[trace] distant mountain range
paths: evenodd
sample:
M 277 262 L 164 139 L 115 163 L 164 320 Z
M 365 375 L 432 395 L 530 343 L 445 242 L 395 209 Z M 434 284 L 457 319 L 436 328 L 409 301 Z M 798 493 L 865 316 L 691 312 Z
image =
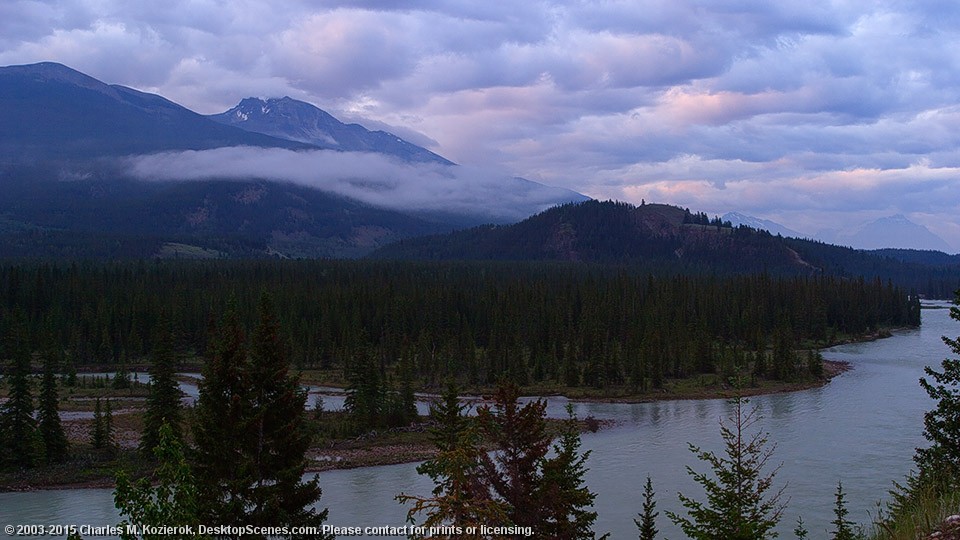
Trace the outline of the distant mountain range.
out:
M 822 230 L 812 237 L 796 231 L 774 221 L 734 212 L 730 212 L 721 217 L 725 221 L 729 221 L 734 225 L 744 225 L 785 237 L 806 238 L 815 238 L 828 243 L 844 245 L 867 250 L 895 249 L 939 251 L 946 253 L 954 251 L 943 239 L 925 227 L 910 220 L 901 214 L 879 218 L 849 230 Z
M 142 156 L 167 156 L 168 163 L 189 167 L 191 175 L 200 169 L 187 162 L 213 152 L 235 147 L 234 155 L 254 159 L 268 151 L 324 154 L 321 150 L 352 157 L 343 182 L 353 193 L 378 195 L 383 178 L 362 176 L 363 162 L 384 156 L 371 170 L 381 171 L 397 162 L 396 170 L 417 180 L 421 165 L 437 177 L 444 192 L 457 193 L 461 169 L 447 159 L 392 134 L 343 123 L 313 105 L 287 98 L 262 100 L 250 97 L 226 112 L 208 118 L 159 96 L 102 82 L 58 63 L 0 67 L 0 101 L 6 106 L 0 129 L 0 255 L 83 255 L 89 248 L 105 256 L 122 252 L 151 257 L 146 245 L 184 244 L 196 246 L 200 255 L 358 256 L 391 240 L 495 220 L 518 219 L 554 204 L 587 199 L 578 193 L 510 177 L 494 179 L 493 189 L 473 178 L 467 179 L 503 194 L 502 200 L 462 197 L 453 211 L 416 207 L 416 202 L 431 198 L 424 185 L 406 185 L 403 178 L 390 179 L 390 202 L 407 200 L 408 189 L 418 196 L 408 209 L 359 201 L 339 192 L 289 184 L 293 179 L 271 176 L 262 179 L 244 169 L 227 174 L 205 160 L 200 176 L 164 177 L 162 182 L 143 181 L 131 164 Z M 252 199 L 242 193 L 261 193 Z M 113 253 L 105 246 L 120 246 Z
M 847 245 L 861 249 L 905 248 L 923 250 L 931 250 L 947 252 L 952 251 L 949 245 L 941 238 L 922 225 L 912 222 L 905 215 L 898 214 L 893 216 L 883 217 L 862 225 L 851 231 L 840 231 L 833 235 L 825 234 L 819 235 L 823 240 L 832 243 Z
M 0 163 L 33 163 L 39 160 L 88 160 L 97 158 L 173 150 L 196 150 L 240 145 L 300 149 L 309 148 L 306 144 L 268 136 L 217 123 L 164 98 L 117 85 L 109 85 L 60 64 L 42 63 L 33 65 L 0 67 L 0 100 L 4 105 L 3 121 L 0 125 Z
M 582 195 L 518 178 L 490 179 L 460 174 L 461 168 L 443 157 L 386 132 L 343 123 L 314 106 L 288 98 L 262 100 L 251 97 L 223 113 L 207 118 L 161 97 L 102 82 L 55 63 L 0 68 L 0 99 L 8 107 L 0 127 L 0 256 L 85 257 L 359 257 L 371 252 L 382 258 L 540 260 L 644 264 L 723 272 L 762 271 L 797 274 L 872 275 L 908 283 L 942 283 L 942 291 L 958 287 L 956 260 L 947 255 L 901 249 L 872 253 L 810 241 L 776 237 L 798 234 L 773 222 L 730 213 L 718 222 L 673 206 L 590 202 Z M 234 157 L 323 155 L 355 155 L 357 167 L 379 155 L 379 168 L 399 164 L 414 175 L 385 180 L 351 171 L 344 183 L 358 193 L 389 191 L 390 197 L 404 198 L 406 188 L 436 196 L 418 182 L 423 174 L 440 175 L 432 188 L 459 196 L 473 186 L 456 211 L 435 207 L 400 210 L 361 202 L 338 193 L 250 173 L 246 164 L 230 175 L 189 160 L 223 151 L 227 146 Z M 164 157 L 154 169 L 177 165 L 180 171 L 202 174 L 148 181 L 131 168 L 132 156 Z M 490 220 L 490 208 L 508 209 L 511 215 L 529 215 L 557 203 L 567 203 L 521 221 L 448 232 Z M 926 229 L 899 218 L 866 226 L 875 233 L 898 228 L 918 239 Z M 726 220 L 775 233 L 724 226 Z

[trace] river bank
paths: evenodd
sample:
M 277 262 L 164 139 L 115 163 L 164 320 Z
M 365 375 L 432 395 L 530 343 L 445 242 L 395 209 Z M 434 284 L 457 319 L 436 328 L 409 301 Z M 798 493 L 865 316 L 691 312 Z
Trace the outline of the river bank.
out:
M 914 449 L 927 443 L 922 435 L 923 414 L 932 403 L 916 382 L 926 365 L 937 365 L 949 352 L 940 339 L 942 335 L 956 335 L 957 327 L 946 310 L 925 310 L 922 327 L 894 332 L 894 338 L 834 348 L 823 352 L 826 359 L 848 362 L 855 368 L 820 388 L 754 397 L 751 401 L 763 417 L 759 427 L 777 447 L 771 464 L 781 465 L 774 487 L 785 487 L 790 501 L 779 529 L 780 536 L 787 538 L 800 515 L 814 537 L 827 537 L 833 518 L 833 494 L 838 481 L 842 479 L 851 520 L 870 524 L 877 501 L 887 497 L 892 481 L 902 479 L 911 468 Z M 658 498 L 660 534 L 670 538 L 685 536 L 661 512 L 685 512 L 675 493 L 700 497 L 699 486 L 690 479 L 687 466 L 701 472 L 707 467 L 689 451 L 689 443 L 713 451 L 722 451 L 717 422 L 730 415 L 730 404 L 723 399 L 658 401 L 647 403 L 597 403 L 551 398 L 548 412 L 558 417 L 569 402 L 580 418 L 590 416 L 615 422 L 611 427 L 583 437 L 583 451 L 591 451 L 585 482 L 597 495 L 594 507 L 598 514 L 595 530 L 619 538 L 636 537 L 635 519 L 645 478 L 651 476 Z M 428 495 L 434 487 L 428 478 L 417 474 L 415 463 L 379 467 L 364 467 L 320 472 L 323 496 L 317 508 L 329 510 L 329 523 L 342 526 L 405 524 L 407 509 L 393 499 L 400 492 Z M 0 493 L 0 507 L 24 523 L 116 523 L 119 519 L 112 500 L 112 484 L 102 489 L 35 490 L 28 493 Z
M 112 459 L 93 452 L 88 443 L 92 419 L 64 417 L 64 426 L 73 445 L 81 457 L 68 463 L 0 474 L 0 491 L 20 491 L 112 487 L 117 467 L 124 466 L 135 476 L 149 474 L 149 463 L 137 457 L 135 451 L 142 426 L 141 409 L 124 407 L 113 414 L 119 455 Z M 824 386 L 837 376 L 851 369 L 851 365 L 845 361 L 823 360 L 823 376 L 794 381 L 759 380 L 738 389 L 721 376 L 713 374 L 666 381 L 662 389 L 639 393 L 627 387 L 608 389 L 581 388 L 525 387 L 524 393 L 531 396 L 562 397 L 579 403 L 644 403 L 664 401 L 724 399 L 736 396 L 757 396 L 801 391 Z M 369 434 L 355 438 L 320 441 L 308 451 L 309 464 L 306 470 L 313 472 L 418 462 L 431 458 L 434 452 L 423 422 L 410 428 Z M 64 411 L 76 412 L 91 411 L 94 403 L 88 390 L 68 401 Z M 889 328 L 871 334 L 840 339 L 830 345 L 871 341 L 891 336 Z M 470 395 L 463 396 L 476 406 L 483 405 L 492 388 L 469 388 Z M 336 382 L 327 379 L 313 378 L 306 371 L 303 383 L 336 388 Z M 582 431 L 593 431 L 611 426 L 612 422 L 605 421 L 597 425 L 581 426 Z M 130 394 L 141 395 L 136 391 L 126 390 L 113 397 L 132 399 Z M 182 373 L 181 380 L 197 380 Z M 430 400 L 431 394 L 422 394 L 420 398 Z

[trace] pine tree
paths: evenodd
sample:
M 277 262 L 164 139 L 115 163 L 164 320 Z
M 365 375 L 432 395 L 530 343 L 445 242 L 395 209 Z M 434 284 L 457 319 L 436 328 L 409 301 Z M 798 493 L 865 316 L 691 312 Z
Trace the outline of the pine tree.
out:
M 557 442 L 553 446 L 553 457 L 547 458 L 542 463 L 542 478 L 535 492 L 544 510 L 544 518 L 537 528 L 537 534 L 546 537 L 561 539 L 591 539 L 595 537 L 592 528 L 597 516 L 597 512 L 591 511 L 596 495 L 586 487 L 584 477 L 587 471 L 586 464 L 591 451 L 580 452 L 581 441 L 578 423 L 571 404 L 567 404 L 568 419 Z
M 102 423 L 103 447 L 113 452 L 117 449 L 117 440 L 114 432 L 112 408 L 111 400 L 107 398 L 104 403 Z
M 5 352 L 12 358 L 8 379 L 9 392 L 7 401 L 2 405 L 2 415 L 0 415 L 5 434 L 3 443 L 8 464 L 18 467 L 30 467 L 40 464 L 43 460 L 43 445 L 34 416 L 34 407 L 31 386 L 31 357 L 26 317 L 22 310 L 16 309 L 11 316 L 4 345 Z
M 808 532 L 803 521 L 802 517 L 798 517 L 797 524 L 794 529 L 794 534 L 797 540 L 804 540 L 808 537 Z
M 318 511 L 312 507 L 320 499 L 321 491 L 317 475 L 307 482 L 301 481 L 308 461 L 304 455 L 310 446 L 311 436 L 307 427 L 305 406 L 307 396 L 296 378 L 289 373 L 290 362 L 280 337 L 280 329 L 270 297 L 265 294 L 261 297 L 259 309 L 260 319 L 253 336 L 249 367 L 249 390 L 252 401 L 251 416 L 246 427 L 254 483 L 250 488 L 246 523 L 267 526 L 282 523 L 289 526 L 322 525 L 328 515 L 326 510 Z
M 183 440 L 181 393 L 176 377 L 177 358 L 173 348 L 173 337 L 169 322 L 163 321 L 158 326 L 157 337 L 152 353 L 150 390 L 144 414 L 144 425 L 139 446 L 141 452 L 147 455 L 152 455 L 154 449 L 160 441 L 160 429 L 164 424 L 171 431 L 171 435 L 179 441 Z
M 499 385 L 495 394 L 493 407 L 485 406 L 478 409 L 478 419 L 482 434 L 493 448 L 492 456 L 483 455 L 482 460 L 483 470 L 496 496 L 507 504 L 510 521 L 519 526 L 530 526 L 537 530 L 539 525 L 545 521 L 544 512 L 537 495 L 542 479 L 541 465 L 549 450 L 551 438 L 546 429 L 545 414 L 546 404 L 545 400 L 536 400 L 522 406 L 518 405 L 519 389 L 515 384 L 507 382 Z
M 656 527 L 656 518 L 660 512 L 655 512 L 656 502 L 651 478 L 648 476 L 644 487 L 642 511 L 638 514 L 640 519 L 634 519 L 635 523 L 639 530 L 639 540 L 655 540 L 656 536 L 659 531 Z
M 96 398 L 93 416 L 93 420 L 91 426 L 91 443 L 94 448 L 99 449 L 103 448 L 105 445 L 105 441 L 103 411 L 100 398 Z
M 246 356 L 245 334 L 239 319 L 235 302 L 230 301 L 212 345 L 213 352 L 203 368 L 203 378 L 199 384 L 199 397 L 195 409 L 193 431 L 195 445 L 193 455 L 198 491 L 198 505 L 201 518 L 204 522 L 228 525 L 244 523 L 249 501 L 248 489 L 255 481 L 250 457 L 244 454 L 242 434 L 247 432 L 250 413 L 248 377 L 245 370 Z
M 767 447 L 768 440 L 765 433 L 759 432 L 751 436 L 747 432 L 760 418 L 756 408 L 744 411 L 745 399 L 738 397 L 732 401 L 735 410 L 729 419 L 732 428 L 721 422 L 721 434 L 725 447 L 725 458 L 690 444 L 690 450 L 701 460 L 710 466 L 712 474 L 698 473 L 688 466 L 688 472 L 705 490 L 707 497 L 706 505 L 680 493 L 680 500 L 690 517 L 683 517 L 672 512 L 667 512 L 668 517 L 681 528 L 686 535 L 696 540 L 758 540 L 766 538 L 780 520 L 784 506 L 781 502 L 783 488 L 769 495 L 778 467 L 764 477 L 763 470 L 772 456 L 774 447 Z
M 348 412 L 356 430 L 361 431 L 367 430 L 381 426 L 384 422 L 387 405 L 387 396 L 379 367 L 375 361 L 371 351 L 365 351 L 354 357 L 346 374 L 347 382 L 346 395 L 344 409 Z
M 430 429 L 430 437 L 437 450 L 437 454 L 417 467 L 418 473 L 429 476 L 435 484 L 431 497 L 422 497 L 400 493 L 396 498 L 401 504 L 414 503 L 408 512 L 408 520 L 412 521 L 417 514 L 426 514 L 422 527 L 451 527 L 435 537 L 449 539 L 476 538 L 473 534 L 466 534 L 467 527 L 473 527 L 509 524 L 505 505 L 491 497 L 490 488 L 481 468 L 481 458 L 484 454 L 479 433 L 473 423 L 464 414 L 467 407 L 460 403 L 458 388 L 451 382 L 439 401 L 431 405 L 430 417 L 433 425 Z
M 835 498 L 835 504 L 834 511 L 835 519 L 830 523 L 834 525 L 834 530 L 832 533 L 831 540 L 856 540 L 858 537 L 854 530 L 855 523 L 846 519 L 849 512 L 846 507 L 845 496 L 842 486 L 842 482 L 838 482 Z
M 920 385 L 932 399 L 936 401 L 936 407 L 924 414 L 924 437 L 932 443 L 928 448 L 917 449 L 914 459 L 918 466 L 921 482 L 951 485 L 960 485 L 960 358 L 946 358 L 941 362 L 942 370 L 937 371 L 928 366 L 924 368 L 926 375 L 932 378 L 932 382 L 925 377 L 920 379 Z M 960 337 L 953 339 L 943 336 L 942 338 L 954 354 L 960 355 Z M 960 289 L 949 314 L 955 320 L 960 321 Z
M 52 348 L 52 344 L 48 343 L 44 352 L 44 363 L 39 404 L 39 432 L 44 442 L 45 456 L 48 463 L 55 463 L 62 459 L 66 456 L 69 445 L 67 438 L 60 420 L 59 411 L 59 397 L 56 372 L 56 357 Z
M 213 354 L 204 368 L 204 379 L 201 383 L 194 430 L 198 509 L 201 520 L 229 525 L 321 525 L 328 513 L 311 508 L 321 496 L 317 478 L 303 483 L 302 478 L 306 464 L 305 454 L 310 442 L 305 420 L 306 395 L 296 378 L 289 374 L 289 360 L 280 337 L 279 326 L 269 297 L 265 296 L 260 301 L 260 321 L 255 331 L 248 356 L 245 337 L 235 306 L 231 301 L 212 347 Z

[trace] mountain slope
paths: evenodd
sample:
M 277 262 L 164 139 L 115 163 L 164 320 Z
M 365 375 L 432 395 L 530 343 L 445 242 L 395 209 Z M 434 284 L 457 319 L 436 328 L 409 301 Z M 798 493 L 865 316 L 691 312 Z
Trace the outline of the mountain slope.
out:
M 960 286 L 960 268 L 949 256 L 899 260 L 886 253 L 880 254 L 803 239 L 778 237 L 746 226 L 730 227 L 721 220 L 710 220 L 703 214 L 691 214 L 688 210 L 660 204 L 647 204 L 637 207 L 623 203 L 590 201 L 585 203 L 563 205 L 546 211 L 514 225 L 481 227 L 428 237 L 407 239 L 374 251 L 369 257 L 391 259 L 443 260 L 532 260 L 627 264 L 644 271 L 657 272 L 666 270 L 715 273 L 748 273 L 763 272 L 780 275 L 835 276 L 844 279 L 875 279 L 888 280 L 932 297 L 947 298 Z
M 476 228 L 440 236 L 407 240 L 378 250 L 370 256 L 381 258 L 426 259 L 562 260 L 609 263 L 652 262 L 687 265 L 751 265 L 755 268 L 783 268 L 806 272 L 816 271 L 798 258 L 796 253 L 770 235 L 749 229 L 718 225 L 678 207 L 658 204 L 648 204 L 637 207 L 625 203 L 589 201 L 583 203 L 558 206 L 514 225 Z
M 0 67 L 0 102 L 4 103 L 4 119 L 0 126 L 0 161 L 29 161 L 33 159 L 84 159 L 172 150 L 194 150 L 241 145 L 288 148 L 307 148 L 311 145 L 271 137 L 219 124 L 159 96 L 116 85 L 109 85 L 60 64 L 42 63 L 30 65 Z
M 508 177 L 492 177 L 479 170 L 457 167 L 445 159 L 385 132 L 371 132 L 357 125 L 346 125 L 311 105 L 288 98 L 266 102 L 246 100 L 232 112 L 280 138 L 217 122 L 157 95 L 105 83 L 58 63 L 0 67 L 0 100 L 5 106 L 0 134 L 0 255 L 101 256 L 122 252 L 151 257 L 158 242 L 199 242 L 205 246 L 226 242 L 220 251 L 235 257 L 273 252 L 288 256 L 354 257 L 393 240 L 454 229 L 454 224 L 515 221 L 551 205 L 584 197 L 577 193 Z M 253 181 L 267 187 L 267 196 L 258 204 L 243 206 L 223 198 Z M 183 220 L 189 208 L 216 209 L 202 226 L 185 226 Z M 282 192 L 301 202 L 294 204 L 269 195 Z M 116 239 L 124 247 L 118 252 L 108 247 Z M 400 160 L 379 158 L 371 153 L 387 154 Z M 158 164 L 144 174 L 144 163 Z M 255 207 L 262 215 L 249 213 Z
M 87 257 L 151 257 L 165 255 L 173 243 L 229 257 L 358 257 L 383 244 L 409 237 L 451 230 L 448 226 L 385 210 L 309 188 L 277 182 L 221 180 L 178 182 L 145 182 L 117 176 L 113 171 L 102 171 L 84 180 L 62 181 L 53 169 L 20 169 L 0 173 L 0 256 Z
M 345 124 L 326 112 L 310 104 L 287 97 L 266 99 L 246 98 L 230 110 L 207 117 L 217 122 L 254 132 L 324 148 L 344 151 L 373 152 L 392 155 L 409 162 L 428 162 L 452 165 L 450 161 L 430 151 L 406 141 L 393 134 L 382 131 L 370 131 L 358 124 Z
M 932 266 L 960 266 L 960 254 L 956 254 L 950 255 L 940 251 L 891 248 L 887 249 L 872 250 L 869 252 L 878 256 L 887 257 L 905 262 L 922 264 Z

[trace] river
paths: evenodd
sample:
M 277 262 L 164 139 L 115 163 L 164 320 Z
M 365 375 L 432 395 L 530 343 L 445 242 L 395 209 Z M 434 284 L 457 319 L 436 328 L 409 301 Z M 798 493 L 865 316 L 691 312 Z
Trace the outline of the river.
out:
M 939 336 L 960 334 L 960 324 L 951 320 L 947 309 L 924 309 L 922 328 L 895 332 L 891 338 L 871 342 L 839 346 L 823 351 L 827 359 L 849 361 L 854 368 L 820 389 L 751 398 L 750 405 L 758 407 L 763 417 L 759 425 L 776 445 L 773 462 L 782 464 L 774 485 L 784 487 L 788 503 L 780 529 L 782 538 L 788 538 L 798 516 L 802 516 L 813 539 L 827 536 L 837 482 L 842 480 L 852 520 L 868 523 L 895 480 L 901 480 L 911 467 L 914 448 L 925 444 L 922 435 L 922 414 L 933 405 L 917 383 L 925 365 L 938 365 L 950 352 Z M 650 474 L 657 494 L 661 537 L 677 539 L 684 537 L 665 517 L 664 510 L 683 512 L 676 497 L 678 491 L 703 501 L 702 489 L 687 476 L 686 466 L 702 472 L 707 468 L 686 449 L 689 442 L 710 450 L 721 450 L 718 420 L 730 413 L 730 404 L 723 400 L 684 400 L 640 404 L 574 403 L 577 415 L 617 420 L 615 427 L 583 436 L 583 448 L 591 451 L 587 484 L 596 492 L 597 532 L 610 532 L 613 539 L 637 537 L 633 520 L 640 509 L 643 481 Z M 427 496 L 432 484 L 416 473 L 415 464 L 397 465 L 320 473 L 324 493 L 320 505 L 329 508 L 328 523 L 340 526 L 403 525 L 406 511 L 392 499 L 400 491 Z M 56 523 L 104 525 L 118 522 L 110 489 L 0 493 L 0 523 Z M 567 400 L 550 399 L 551 413 L 560 412 Z

